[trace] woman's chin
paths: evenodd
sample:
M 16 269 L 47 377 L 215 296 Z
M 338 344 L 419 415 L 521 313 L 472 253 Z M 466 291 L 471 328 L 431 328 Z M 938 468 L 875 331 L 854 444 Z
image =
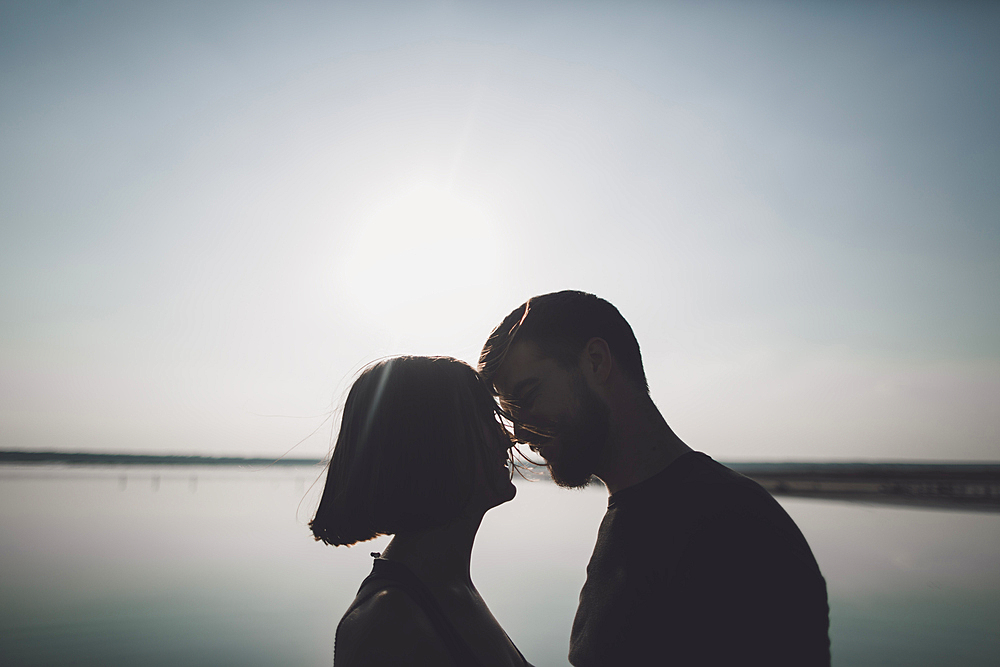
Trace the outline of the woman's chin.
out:
M 509 483 L 509 494 L 504 502 L 508 502 L 514 499 L 517 493 L 517 489 L 515 484 L 511 480 Z
M 496 501 L 491 507 L 495 507 L 511 501 L 515 498 L 517 491 L 516 487 L 513 482 L 509 480 L 506 482 L 508 486 L 503 488 Z

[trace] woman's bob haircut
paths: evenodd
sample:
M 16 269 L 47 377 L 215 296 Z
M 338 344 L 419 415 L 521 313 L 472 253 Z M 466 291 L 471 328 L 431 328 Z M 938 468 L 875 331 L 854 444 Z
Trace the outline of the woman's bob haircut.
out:
M 448 357 L 402 356 L 379 361 L 364 370 L 349 390 L 322 497 L 310 527 L 316 539 L 332 545 L 350 545 L 382 535 L 397 534 L 441 526 L 458 517 L 471 500 L 475 484 L 499 484 L 503 475 L 491 474 L 502 464 L 506 453 L 492 437 L 505 434 L 492 393 L 476 371 L 464 362 Z

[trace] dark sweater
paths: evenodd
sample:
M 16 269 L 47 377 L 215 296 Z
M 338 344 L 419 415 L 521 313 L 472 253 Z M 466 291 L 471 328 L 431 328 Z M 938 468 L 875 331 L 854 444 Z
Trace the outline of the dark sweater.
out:
M 830 664 L 826 586 L 808 544 L 788 514 L 762 487 L 699 452 L 686 453 L 652 478 L 613 494 L 601 525 L 572 630 L 569 662 L 578 667 L 630 665 L 784 665 L 800 667 Z

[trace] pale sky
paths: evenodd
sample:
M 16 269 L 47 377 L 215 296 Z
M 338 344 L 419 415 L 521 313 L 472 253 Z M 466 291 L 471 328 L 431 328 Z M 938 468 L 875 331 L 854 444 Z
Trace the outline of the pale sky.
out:
M 448 354 L 472 361 L 495 323 L 530 295 L 570 288 L 594 292 L 616 304 L 638 335 L 655 402 L 685 442 L 722 460 L 998 460 L 1000 445 L 1000 5 L 989 3 L 579 3 L 222 3 L 77 2 L 0 3 L 0 448 L 255 455 L 281 454 L 320 426 L 363 364 L 391 353 Z M 293 451 L 298 456 L 322 456 L 330 445 L 329 423 Z

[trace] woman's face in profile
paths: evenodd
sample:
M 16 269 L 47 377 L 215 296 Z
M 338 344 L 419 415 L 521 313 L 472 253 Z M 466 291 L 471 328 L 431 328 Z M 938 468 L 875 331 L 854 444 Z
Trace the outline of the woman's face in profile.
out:
M 478 471 L 480 479 L 475 486 L 470 504 L 478 509 L 487 510 L 509 501 L 515 497 L 516 489 L 512 481 L 512 471 L 511 450 L 513 443 L 505 429 L 490 415 L 484 424 L 484 441 L 489 450 L 483 459 L 487 470 Z

